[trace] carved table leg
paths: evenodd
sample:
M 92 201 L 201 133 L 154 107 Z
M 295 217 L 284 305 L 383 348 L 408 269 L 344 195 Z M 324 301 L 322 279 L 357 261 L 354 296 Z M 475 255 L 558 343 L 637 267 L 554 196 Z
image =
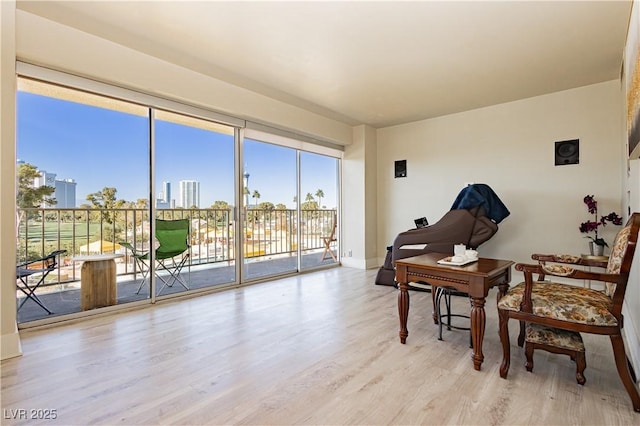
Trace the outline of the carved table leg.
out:
M 510 345 L 508 327 L 509 314 L 507 310 L 498 310 L 499 324 L 499 330 L 500 340 L 502 344 L 503 350 L 503 360 L 500 369 L 500 376 L 506 379 L 510 365 Z
M 485 297 L 472 297 L 471 320 L 471 329 L 473 349 L 472 357 L 474 364 L 474 369 L 479 371 L 484 358 L 482 351 L 483 340 L 486 321 L 486 314 L 484 309 L 485 301 Z
M 408 282 L 399 282 L 398 305 L 398 311 L 400 323 L 400 327 L 399 334 L 401 343 L 405 345 L 408 334 L 407 323 L 409 308 L 409 301 Z

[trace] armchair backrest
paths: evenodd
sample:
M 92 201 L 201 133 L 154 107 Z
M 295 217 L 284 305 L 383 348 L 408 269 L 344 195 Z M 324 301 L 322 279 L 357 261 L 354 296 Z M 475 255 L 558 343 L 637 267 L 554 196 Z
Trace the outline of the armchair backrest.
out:
M 326 237 L 331 241 L 336 241 L 337 220 L 337 215 L 334 211 L 332 218 L 332 222 L 330 234 Z
M 605 293 L 615 301 L 619 299 L 621 304 L 623 299 L 635 252 L 640 228 L 640 213 L 634 213 L 629 219 L 627 223 L 617 234 L 612 247 L 612 251 L 607 265 L 606 272 L 613 274 L 620 274 L 622 277 L 618 284 L 609 282 L 605 283 Z
M 475 216 L 476 220 L 475 220 L 471 234 L 466 244 L 468 247 L 477 248 L 483 243 L 490 239 L 498 230 L 498 225 L 487 216 L 485 209 L 480 205 L 469 210 L 470 213 Z
M 188 249 L 189 221 L 188 219 L 171 220 L 165 220 L 157 219 L 155 223 L 156 227 L 155 234 L 157 239 L 160 244 L 156 250 L 157 254 L 171 255 L 175 252 L 175 255 L 182 253 Z

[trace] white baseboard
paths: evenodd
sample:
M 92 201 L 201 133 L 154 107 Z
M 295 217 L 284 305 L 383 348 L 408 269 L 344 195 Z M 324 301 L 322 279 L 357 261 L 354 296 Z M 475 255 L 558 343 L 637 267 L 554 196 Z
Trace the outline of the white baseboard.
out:
M 351 267 L 359 269 L 368 269 L 368 263 L 369 263 L 366 259 L 351 257 L 342 257 L 340 260 L 342 265 L 344 266 Z
M 18 334 L 17 326 L 13 333 L 5 334 L 0 335 L 0 359 L 3 360 L 23 355 L 22 354 L 22 351 L 19 333 Z

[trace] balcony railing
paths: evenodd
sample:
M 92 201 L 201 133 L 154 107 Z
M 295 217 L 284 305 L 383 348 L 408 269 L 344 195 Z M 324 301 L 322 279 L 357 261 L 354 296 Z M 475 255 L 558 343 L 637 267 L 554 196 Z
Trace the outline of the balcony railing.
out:
M 73 265 L 72 258 L 79 255 L 119 252 L 128 255 L 118 242 L 126 241 L 141 249 L 149 249 L 153 240 L 150 236 L 149 209 L 78 209 L 38 208 L 21 210 L 17 213 L 23 218 L 19 228 L 17 263 L 39 258 L 55 250 L 68 250 L 61 261 L 61 267 L 49 275 L 50 281 L 42 286 L 61 284 L 79 280 L 78 271 Z M 244 257 L 260 260 L 279 255 L 296 255 L 299 246 L 302 254 L 325 248 L 322 238 L 329 235 L 334 225 L 335 210 L 302 210 L 299 218 L 296 210 L 272 210 L 248 209 L 243 227 L 238 230 Z M 231 209 L 160 209 L 156 211 L 158 219 L 172 220 L 187 218 L 190 222 L 190 265 L 196 265 L 235 261 L 238 257 L 235 252 L 236 242 Z M 134 262 L 126 255 L 124 263 L 118 267 L 118 275 L 139 273 Z

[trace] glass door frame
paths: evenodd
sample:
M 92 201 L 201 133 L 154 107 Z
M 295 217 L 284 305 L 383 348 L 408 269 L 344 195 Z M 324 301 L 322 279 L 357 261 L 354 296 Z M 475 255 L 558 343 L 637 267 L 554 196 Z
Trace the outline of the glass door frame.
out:
M 239 185 L 237 193 L 241 200 L 238 226 L 239 230 L 243 229 L 246 216 L 247 208 L 243 191 L 243 186 L 245 140 L 268 144 L 295 150 L 296 189 L 295 193 L 297 201 L 295 210 L 296 228 L 296 263 L 295 270 L 280 272 L 251 279 L 247 279 L 247 273 L 244 267 L 245 263 L 244 254 L 240 240 L 236 241 L 236 249 L 240 253 L 237 272 L 240 278 L 240 285 L 249 284 L 274 278 L 280 276 L 294 275 L 302 272 L 340 265 L 341 251 L 341 238 L 340 234 L 341 210 L 342 155 L 340 150 L 333 146 L 326 147 L 312 143 L 306 142 L 304 137 L 286 134 L 287 132 L 277 130 L 273 133 L 266 131 L 253 132 L 251 128 L 242 128 L 240 132 L 240 155 L 238 155 L 238 168 L 239 172 L 237 177 Z M 302 229 L 300 225 L 300 220 L 302 216 L 302 169 L 301 158 L 304 152 L 330 157 L 337 161 L 336 174 L 336 190 L 337 239 L 336 256 L 338 260 L 336 263 L 306 268 L 302 268 Z

